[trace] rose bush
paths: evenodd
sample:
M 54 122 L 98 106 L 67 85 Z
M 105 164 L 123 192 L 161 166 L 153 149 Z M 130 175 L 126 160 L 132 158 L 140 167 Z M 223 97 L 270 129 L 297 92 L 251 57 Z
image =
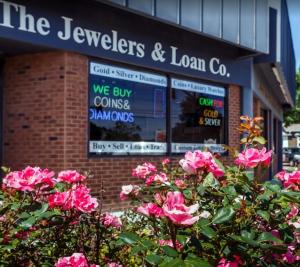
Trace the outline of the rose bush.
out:
M 251 119 L 243 116 L 240 130 L 243 135 L 241 142 L 244 148 L 241 152 L 230 150 L 235 158 L 233 166 L 223 166 L 218 157 L 207 151 L 187 152 L 184 158 L 179 161 L 179 166 L 173 166 L 169 160 L 164 160 L 160 168 L 150 163 L 145 163 L 134 169 L 133 174 L 145 182 L 134 190 L 135 186 L 129 185 L 123 188 L 131 188 L 130 192 L 126 193 L 122 190 L 120 199 L 131 199 L 134 206 L 133 213 L 138 217 L 123 222 L 126 226 L 119 238 L 131 246 L 131 255 L 141 260 L 141 266 L 215 266 L 219 267 L 258 266 L 300 266 L 300 218 L 299 214 L 300 190 L 300 171 L 295 171 L 291 173 L 281 172 L 272 180 L 261 182 L 264 173 L 270 165 L 273 153 L 262 146 L 267 142 L 261 136 L 261 131 L 259 127 L 260 118 Z
M 98 200 L 90 195 L 90 189 L 84 184 L 86 177 L 73 170 L 63 171 L 55 179 L 54 172 L 36 167 L 28 167 L 21 171 L 10 172 L 4 177 L 0 194 L 0 266 L 57 266 L 61 267 L 66 266 L 86 267 L 99 266 L 91 263 L 101 261 L 102 265 L 109 266 L 119 254 L 114 251 L 119 249 L 115 244 L 118 240 L 118 235 L 121 224 L 120 219 L 108 213 L 101 213 L 101 205 L 99 205 Z
M 260 118 L 242 117 L 240 131 L 243 136 L 241 143 L 244 148 L 241 152 L 228 148 L 234 159 L 234 165 L 224 166 L 220 160 L 220 155 L 215 155 L 209 151 L 199 151 L 187 152 L 182 160 L 163 159 L 161 167 L 149 162 L 137 166 L 131 173 L 137 179 L 137 184 L 122 186 L 120 196 L 121 201 L 131 201 L 133 207 L 126 211 L 121 219 L 109 213 L 101 211 L 101 202 L 91 195 L 86 183 L 86 177 L 74 171 L 63 171 L 57 175 L 46 169 L 28 167 L 21 171 L 10 172 L 5 176 L 0 194 L 0 258 L 1 266 L 100 266 L 120 267 L 131 266 L 179 266 L 190 267 L 197 266 L 228 267 L 251 266 L 300 266 L 300 216 L 299 212 L 300 194 L 300 171 L 278 173 L 274 179 L 261 183 L 263 175 L 271 163 L 272 153 L 264 147 L 265 141 L 259 128 Z

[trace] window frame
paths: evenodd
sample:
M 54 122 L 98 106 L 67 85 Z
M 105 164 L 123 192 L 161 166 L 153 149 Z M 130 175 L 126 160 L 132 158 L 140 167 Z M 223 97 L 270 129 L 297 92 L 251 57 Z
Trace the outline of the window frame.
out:
M 165 156 L 174 157 L 183 155 L 187 152 L 178 153 L 174 153 L 171 151 L 172 143 L 171 113 L 172 112 L 171 103 L 172 91 L 171 80 L 172 78 L 185 80 L 198 83 L 221 87 L 225 89 L 224 106 L 224 112 L 226 116 L 224 116 L 224 138 L 225 142 L 224 145 L 229 145 L 228 135 L 229 117 L 229 105 L 228 94 L 229 84 L 224 84 L 219 82 L 215 82 L 193 77 L 186 75 L 180 75 L 159 70 L 146 68 L 124 63 L 101 58 L 89 57 L 87 61 L 87 74 L 88 78 L 87 85 L 88 83 L 87 112 L 87 127 L 86 136 L 87 140 L 86 145 L 87 150 L 86 154 L 88 159 L 100 158 L 134 158 L 138 157 L 149 158 L 149 157 L 156 158 L 167 157 Z M 151 74 L 164 76 L 167 80 L 166 93 L 166 144 L 167 148 L 166 153 L 158 154 L 144 154 L 143 153 L 137 154 L 121 155 L 116 155 L 105 153 L 98 153 L 90 152 L 89 146 L 90 140 L 90 121 L 89 117 L 90 89 L 90 78 L 89 80 L 90 72 L 90 66 L 91 62 L 102 64 L 106 64 L 115 67 L 126 68 L 130 70 L 135 71 L 145 72 Z M 221 154 L 225 156 L 229 153 L 225 152 Z

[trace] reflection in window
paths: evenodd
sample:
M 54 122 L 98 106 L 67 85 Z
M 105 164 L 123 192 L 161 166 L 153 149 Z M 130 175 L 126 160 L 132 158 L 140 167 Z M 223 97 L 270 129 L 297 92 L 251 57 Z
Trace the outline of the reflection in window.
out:
M 190 89 L 188 90 L 176 89 L 172 88 L 171 111 L 172 144 L 173 152 L 181 153 L 191 149 L 193 150 L 201 148 L 200 144 L 207 145 L 207 147 L 221 144 L 225 144 L 225 90 L 222 88 L 224 95 L 221 94 L 217 95 L 202 93 L 200 89 L 194 91 Z M 180 142 L 186 145 L 184 146 L 179 146 Z M 190 84 L 187 82 L 185 87 Z M 218 149 L 222 149 L 220 145 Z M 192 146 L 187 144 L 194 144 Z

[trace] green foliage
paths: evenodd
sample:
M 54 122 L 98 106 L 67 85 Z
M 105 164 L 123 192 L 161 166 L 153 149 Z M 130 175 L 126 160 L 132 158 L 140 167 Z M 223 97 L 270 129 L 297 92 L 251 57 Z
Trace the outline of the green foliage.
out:
M 296 95 L 295 106 L 289 111 L 285 112 L 284 117 L 284 123 L 286 127 L 292 124 L 299 123 L 300 123 L 300 68 L 299 68 L 296 74 Z

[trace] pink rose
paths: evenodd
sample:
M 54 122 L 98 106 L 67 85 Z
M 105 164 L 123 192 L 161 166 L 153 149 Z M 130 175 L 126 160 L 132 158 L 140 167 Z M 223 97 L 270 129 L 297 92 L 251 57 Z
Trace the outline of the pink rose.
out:
M 112 215 L 112 214 L 107 213 L 105 214 L 104 215 L 102 219 L 102 224 L 106 227 L 120 228 L 122 225 L 122 223 L 120 218 Z
M 170 246 L 170 247 L 174 248 L 174 246 L 172 240 L 159 240 L 159 245 L 164 246 Z M 176 245 L 176 249 L 180 250 L 183 249 L 183 246 L 179 243 L 180 242 L 176 240 L 175 245 Z
M 246 168 L 254 168 L 261 164 L 266 167 L 269 166 L 271 159 L 272 154 L 272 150 L 266 152 L 266 148 L 265 147 L 260 151 L 255 148 L 250 148 L 240 153 L 235 161 L 236 164 L 242 166 Z
M 151 216 L 160 217 L 164 216 L 163 210 L 157 205 L 153 203 L 148 203 L 144 205 L 137 208 L 136 211 L 143 214 L 147 216 Z
M 217 266 L 218 267 L 238 267 L 240 263 L 241 265 L 242 263 L 242 262 L 239 256 L 234 255 L 233 258 L 234 256 L 234 261 L 229 261 L 224 258 L 221 259 Z
M 123 187 L 122 185 L 122 190 L 120 194 L 120 198 L 122 201 L 127 200 L 130 195 L 137 196 L 140 189 L 140 187 L 136 185 L 124 185 Z
M 166 216 L 174 223 L 180 225 L 189 226 L 195 223 L 199 218 L 199 216 L 192 217 L 194 216 L 190 215 L 194 213 L 198 210 L 200 204 L 195 204 L 189 207 L 185 206 L 184 203 L 184 197 L 182 193 L 180 192 L 168 192 L 167 195 L 165 203 L 163 206 L 163 211 L 165 215 Z
M 89 189 L 84 185 L 81 185 L 73 187 L 74 189 L 72 192 L 72 205 L 78 210 L 85 213 L 89 213 L 93 211 L 98 207 L 98 203 L 97 198 L 90 197 L 92 196 L 88 193 L 90 193 L 90 189 Z
M 288 218 L 286 219 L 291 219 L 295 218 L 298 214 L 299 210 L 298 209 L 294 204 L 293 206 L 292 204 L 291 209 L 289 213 L 286 217 Z
M 178 180 L 174 180 L 176 181 L 174 182 L 177 187 L 181 189 L 185 189 L 187 187 L 184 181 L 185 180 L 180 179 L 176 179 Z
M 286 253 L 282 254 L 282 258 L 284 262 L 286 262 L 290 264 L 292 264 L 298 261 L 300 261 L 300 256 L 294 255 L 293 250 L 294 252 L 295 248 L 294 246 L 288 246 L 288 251 Z
M 275 177 L 282 181 L 284 187 L 286 188 L 290 188 L 296 191 L 300 191 L 300 171 L 294 171 L 290 173 L 289 173 L 285 171 L 282 171 L 275 175 Z
M 49 196 L 48 199 L 49 206 L 52 208 L 55 207 L 59 207 L 64 210 L 68 210 L 72 208 L 76 208 L 75 209 L 84 213 L 89 213 L 95 210 L 98 206 L 98 202 L 96 198 L 91 197 L 90 193 L 90 189 L 89 189 L 84 185 L 74 185 L 70 190 L 63 192 L 56 192 Z
M 162 165 L 168 165 L 166 164 L 170 163 L 170 159 L 166 158 L 162 160 Z
M 167 182 L 168 180 L 168 178 L 166 174 L 162 172 L 160 174 L 156 174 L 151 176 L 148 178 L 147 178 L 145 183 L 149 186 L 150 185 L 154 182 L 156 182 L 160 184 L 163 184 Z
M 72 208 L 72 202 L 70 190 L 66 192 L 56 192 L 48 197 L 48 203 L 50 208 L 59 207 L 64 210 L 68 210 Z
M 86 177 L 78 173 L 77 171 L 73 170 L 65 170 L 67 171 L 62 171 L 58 174 L 57 181 L 62 182 L 71 183 L 69 184 L 83 181 L 87 178 Z
M 11 172 L 4 177 L 3 182 L 3 186 L 9 188 L 13 188 L 20 191 L 32 191 L 36 190 L 38 186 L 42 190 L 48 188 L 52 188 L 55 184 L 55 180 L 53 179 L 54 173 L 55 172 L 51 172 L 47 169 L 42 170 L 41 168 L 37 167 L 32 167 L 28 166 L 23 170 L 21 171 Z
M 145 179 L 148 175 L 156 171 L 156 167 L 153 164 L 149 163 L 145 163 L 141 165 L 139 165 L 134 169 L 132 171 L 132 176 L 139 178 Z
M 293 222 L 291 221 L 288 222 L 289 225 L 293 225 L 296 229 L 299 229 L 300 227 L 300 219 L 298 219 L 298 220 Z
M 85 257 L 82 253 L 73 253 L 72 256 L 68 257 L 63 257 L 59 258 L 56 264 L 55 263 L 55 267 L 89 267 L 88 263 Z
M 203 169 L 204 171 L 211 172 L 214 176 L 219 177 L 220 177 L 224 175 L 224 171 L 218 166 L 214 159 L 212 154 L 209 152 L 203 152 L 201 151 L 197 150 L 193 152 L 190 151 L 185 154 L 185 158 L 180 160 L 179 163 L 183 169 L 187 174 L 196 174 L 198 169 Z

